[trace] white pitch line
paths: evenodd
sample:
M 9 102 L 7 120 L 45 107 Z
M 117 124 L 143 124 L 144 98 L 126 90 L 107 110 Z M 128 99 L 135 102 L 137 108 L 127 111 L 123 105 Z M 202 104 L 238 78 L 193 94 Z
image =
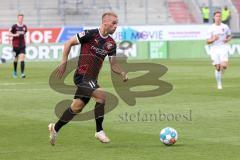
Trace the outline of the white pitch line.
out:
M 22 89 L 18 88 L 20 89 L 16 89 L 12 88 L 14 89 L 0 89 L 0 91 L 44 91 L 48 90 L 48 91 L 53 89 L 50 88 L 44 88 L 46 89 L 42 88 L 36 88 L 26 89 Z
M 9 86 L 18 85 L 27 84 L 25 83 L 1 83 L 0 86 Z
M 38 82 L 34 82 L 36 83 L 0 83 L 0 86 L 10 86 L 19 85 L 23 85 L 36 84 L 44 84 L 48 85 L 48 83 Z

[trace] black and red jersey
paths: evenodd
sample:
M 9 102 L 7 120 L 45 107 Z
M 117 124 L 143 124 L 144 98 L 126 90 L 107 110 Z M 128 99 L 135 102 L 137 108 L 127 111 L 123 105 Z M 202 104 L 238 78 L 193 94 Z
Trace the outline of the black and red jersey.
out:
M 101 35 L 99 29 L 95 29 L 91 30 L 86 30 L 77 34 L 76 36 L 78 40 L 81 45 L 81 49 L 79 57 L 78 66 L 76 73 L 79 74 L 83 75 L 88 78 L 97 79 L 104 60 L 106 56 L 115 56 L 116 54 L 116 44 L 112 37 L 108 36 L 105 37 Z
M 25 35 L 27 31 L 27 26 L 23 24 L 24 25 L 15 24 L 10 28 L 10 32 L 14 34 L 19 34 L 19 36 L 17 37 L 13 37 L 12 42 L 13 47 L 16 48 L 21 48 L 26 46 L 25 37 Z

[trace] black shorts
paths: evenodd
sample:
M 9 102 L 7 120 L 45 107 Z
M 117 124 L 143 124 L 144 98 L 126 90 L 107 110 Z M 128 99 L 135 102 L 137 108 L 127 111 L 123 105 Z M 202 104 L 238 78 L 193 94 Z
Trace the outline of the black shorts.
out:
M 209 21 L 209 19 L 203 19 L 204 24 L 205 23 L 208 23 Z
M 14 47 L 13 50 L 15 53 L 15 57 L 18 57 L 19 54 L 25 54 L 25 48 L 27 47 Z
M 97 83 L 97 80 L 93 79 L 85 78 L 83 75 L 77 74 L 75 72 L 74 77 L 74 82 L 77 87 L 77 89 L 74 96 L 74 99 L 80 99 L 86 104 L 88 103 L 91 98 L 91 96 L 94 90 L 95 90 L 100 87 L 99 86 Z

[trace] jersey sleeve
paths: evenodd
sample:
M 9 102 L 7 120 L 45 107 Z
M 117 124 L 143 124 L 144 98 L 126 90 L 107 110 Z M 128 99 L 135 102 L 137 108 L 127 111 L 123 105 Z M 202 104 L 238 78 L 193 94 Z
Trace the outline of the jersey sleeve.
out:
M 114 47 L 109 51 L 108 56 L 116 56 L 117 47 L 115 43 L 114 42 Z
M 26 25 L 25 26 L 25 33 L 24 33 L 25 35 L 28 31 L 28 29 Z
M 16 28 L 14 24 L 9 30 L 9 32 L 13 33 L 14 35 L 16 32 Z
M 226 34 L 227 36 L 231 36 L 231 31 L 229 27 L 227 26 Z
M 83 30 L 85 31 L 76 34 L 76 37 L 78 41 L 80 44 L 88 42 L 91 38 L 91 35 L 90 30 Z

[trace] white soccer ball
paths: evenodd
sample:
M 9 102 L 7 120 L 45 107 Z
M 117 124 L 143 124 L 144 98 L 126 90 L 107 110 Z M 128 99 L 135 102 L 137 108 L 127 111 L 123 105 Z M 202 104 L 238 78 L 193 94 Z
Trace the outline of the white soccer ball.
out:
M 163 128 L 160 132 L 160 138 L 161 142 L 162 142 L 166 145 L 173 145 L 175 142 L 176 144 L 176 142 L 178 138 L 178 134 L 176 130 L 170 127 L 165 127 L 167 128 Z

